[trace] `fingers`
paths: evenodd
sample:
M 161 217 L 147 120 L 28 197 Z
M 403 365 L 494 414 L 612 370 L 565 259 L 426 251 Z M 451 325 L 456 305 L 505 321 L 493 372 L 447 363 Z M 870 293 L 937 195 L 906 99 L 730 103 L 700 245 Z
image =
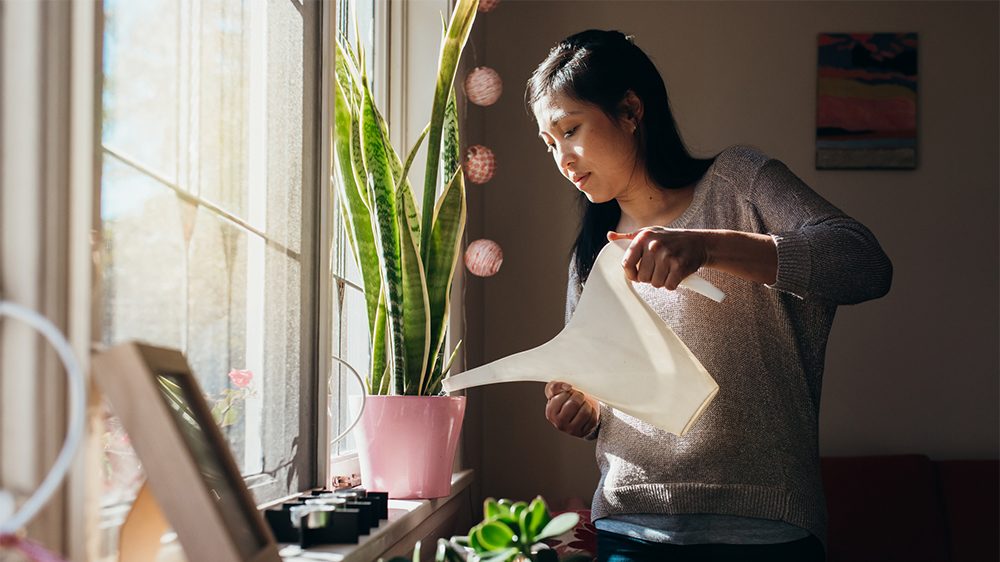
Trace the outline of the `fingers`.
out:
M 552 381 L 546 384 L 544 392 L 545 392 L 546 399 L 550 399 L 559 393 L 572 390 L 572 388 L 569 384 L 557 381 Z
M 698 269 L 706 260 L 701 243 L 694 231 L 686 231 L 656 227 L 648 227 L 638 231 L 625 234 L 614 232 L 607 233 L 609 240 L 631 239 L 631 243 L 625 252 L 622 263 L 626 277 L 633 282 L 647 283 L 654 287 L 675 290 L 683 279 Z
M 566 383 L 551 382 L 547 384 L 545 392 L 548 399 L 545 410 L 546 418 L 559 430 L 574 436 L 581 437 L 585 436 L 596 427 L 599 410 L 595 409 L 594 400 L 588 397 L 580 391 L 574 390 Z M 564 388 L 568 390 L 555 391 Z

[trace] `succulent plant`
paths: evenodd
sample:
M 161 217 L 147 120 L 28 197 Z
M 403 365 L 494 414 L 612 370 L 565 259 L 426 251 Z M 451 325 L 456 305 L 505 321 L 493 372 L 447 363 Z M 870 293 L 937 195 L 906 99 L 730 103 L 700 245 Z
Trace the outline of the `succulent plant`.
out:
M 438 539 L 435 562 L 502 562 L 519 561 L 542 562 L 559 562 L 558 555 L 544 544 L 545 539 L 559 536 L 569 531 L 579 523 L 578 513 L 563 513 L 553 518 L 542 497 L 538 496 L 529 503 L 512 501 L 507 499 L 497 500 L 490 498 L 484 502 L 484 519 L 470 530 L 468 535 L 454 537 L 450 540 Z M 560 562 L 582 562 L 591 560 L 589 556 L 576 554 L 563 558 Z M 420 561 L 420 543 L 416 544 L 412 561 Z M 396 557 L 388 562 L 410 562 L 406 558 Z

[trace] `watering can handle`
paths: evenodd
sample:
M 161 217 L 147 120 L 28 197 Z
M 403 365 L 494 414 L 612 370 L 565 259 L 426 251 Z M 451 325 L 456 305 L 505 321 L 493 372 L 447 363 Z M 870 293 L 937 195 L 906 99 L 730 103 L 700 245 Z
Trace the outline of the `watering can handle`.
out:
M 681 281 L 680 285 L 698 293 L 717 302 L 722 302 L 725 295 L 722 291 L 696 273 L 694 273 Z

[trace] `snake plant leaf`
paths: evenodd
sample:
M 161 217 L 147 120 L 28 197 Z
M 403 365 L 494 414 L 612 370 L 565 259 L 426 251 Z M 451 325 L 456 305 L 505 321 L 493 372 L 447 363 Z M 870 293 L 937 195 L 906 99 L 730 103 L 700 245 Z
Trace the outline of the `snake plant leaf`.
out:
M 364 163 L 361 141 L 361 126 L 363 97 L 359 87 L 360 79 L 356 68 L 351 66 L 351 60 L 343 55 L 343 51 L 338 44 L 336 57 L 337 67 L 337 82 L 343 90 L 343 94 L 349 104 L 351 119 L 350 153 L 356 178 L 356 184 L 359 188 L 359 192 L 363 201 L 370 207 L 365 189 L 367 174 Z M 353 58 L 355 54 L 348 43 L 347 50 Z
M 575 513 L 563 513 L 552 519 L 533 539 L 537 542 L 549 538 L 558 536 L 567 532 L 577 525 L 579 521 L 579 514 Z
M 354 52 L 349 43 L 345 41 L 346 51 L 350 56 L 345 56 L 345 49 L 342 48 L 340 42 L 336 43 L 335 65 L 336 81 L 341 84 L 344 89 L 345 94 L 349 94 L 348 100 L 350 101 L 353 107 L 360 107 L 361 103 L 360 91 L 358 85 L 360 82 L 356 59 Z
M 430 319 L 428 297 L 424 268 L 416 244 L 416 237 L 408 223 L 417 214 L 413 206 L 412 197 L 406 197 L 410 189 L 401 178 L 397 197 L 400 243 L 400 258 L 403 295 L 403 308 L 406 366 L 404 393 L 414 395 L 420 395 L 426 378 L 430 345 Z
M 385 147 L 386 142 L 378 125 L 373 102 L 366 80 L 363 75 L 362 84 L 364 100 L 361 133 L 364 149 L 364 163 L 369 175 L 368 187 L 369 199 L 373 208 L 372 219 L 372 229 L 375 235 L 382 285 L 385 289 L 388 324 L 387 342 L 391 352 L 391 369 L 395 394 L 403 394 L 405 370 L 405 349 L 403 325 L 403 295 L 400 262 L 400 240 L 393 180 L 389 165 L 389 157 Z
M 352 117 L 350 145 L 352 162 L 360 195 L 365 205 L 371 210 L 372 204 L 368 197 L 367 191 L 364 187 L 367 183 L 368 173 L 364 159 L 364 150 L 362 147 L 362 122 L 363 118 L 360 111 L 352 111 Z
M 437 81 L 433 98 L 429 133 L 423 197 L 422 218 L 421 224 L 432 224 L 432 211 L 435 199 L 445 112 L 448 98 L 453 89 L 453 85 L 459 58 L 466 42 L 477 12 L 478 0 L 459 0 L 454 9 L 446 37 L 442 44 L 439 60 Z M 420 247 L 425 263 L 429 263 L 430 229 L 423 229 Z
M 417 152 L 423 141 L 426 137 L 429 125 L 424 128 L 408 155 L 405 164 L 399 171 L 393 170 L 394 175 L 397 179 L 397 193 L 405 188 L 405 196 L 407 200 L 408 209 L 412 210 L 413 215 L 407 214 L 408 225 L 411 232 L 413 232 L 417 239 L 417 247 L 419 252 L 420 232 L 420 214 L 407 177 L 408 172 L 415 158 Z
M 461 239 L 466 224 L 466 196 L 463 171 L 459 168 L 453 176 L 439 199 L 430 231 L 431 235 L 428 241 L 428 251 L 424 253 L 431 318 L 431 352 L 435 362 L 444 343 L 450 309 L 450 300 L 454 274 L 460 253 Z M 432 372 L 437 370 L 436 365 L 432 365 Z
M 443 178 L 452 178 L 459 168 L 460 164 L 460 150 L 459 127 L 454 87 L 450 92 L 445 112 L 443 130 L 443 143 L 441 160 L 443 165 Z
M 442 382 L 445 373 L 449 371 L 457 355 L 459 349 L 463 341 L 459 340 L 456 345 L 449 359 L 442 369 L 443 350 L 443 346 L 437 357 L 434 370 L 432 373 L 430 381 L 427 387 L 430 390 L 424 394 L 428 395 L 438 395 L 442 390 L 443 386 Z
M 377 306 L 376 319 L 373 325 L 374 329 L 371 339 L 372 346 L 371 351 L 370 385 L 369 394 L 386 395 L 389 391 L 389 381 L 391 377 L 386 376 L 389 366 L 387 361 L 386 344 L 387 317 L 384 291 L 380 285 Z
M 341 206 L 342 216 L 346 219 L 348 236 L 358 268 L 362 275 L 364 287 L 370 336 L 374 339 L 377 309 L 381 283 L 378 264 L 378 259 L 370 212 L 357 186 L 351 147 L 354 124 L 341 83 L 337 82 L 335 86 L 335 165 L 339 182 L 335 182 Z

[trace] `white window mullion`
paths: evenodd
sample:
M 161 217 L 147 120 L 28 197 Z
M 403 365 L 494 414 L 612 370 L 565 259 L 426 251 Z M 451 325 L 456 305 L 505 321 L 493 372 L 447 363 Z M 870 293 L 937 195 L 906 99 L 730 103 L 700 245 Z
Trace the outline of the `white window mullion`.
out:
M 267 170 L 267 140 L 268 124 L 267 101 L 267 63 L 268 49 L 266 0 L 255 0 L 250 7 L 250 23 L 249 138 L 249 171 L 248 222 L 262 232 L 266 232 Z M 246 368 L 254 373 L 258 398 L 246 402 L 245 416 L 246 432 L 244 473 L 255 474 L 263 470 L 261 424 L 266 372 L 264 368 L 265 254 L 265 240 L 257 235 L 249 234 L 247 253 L 247 315 Z

